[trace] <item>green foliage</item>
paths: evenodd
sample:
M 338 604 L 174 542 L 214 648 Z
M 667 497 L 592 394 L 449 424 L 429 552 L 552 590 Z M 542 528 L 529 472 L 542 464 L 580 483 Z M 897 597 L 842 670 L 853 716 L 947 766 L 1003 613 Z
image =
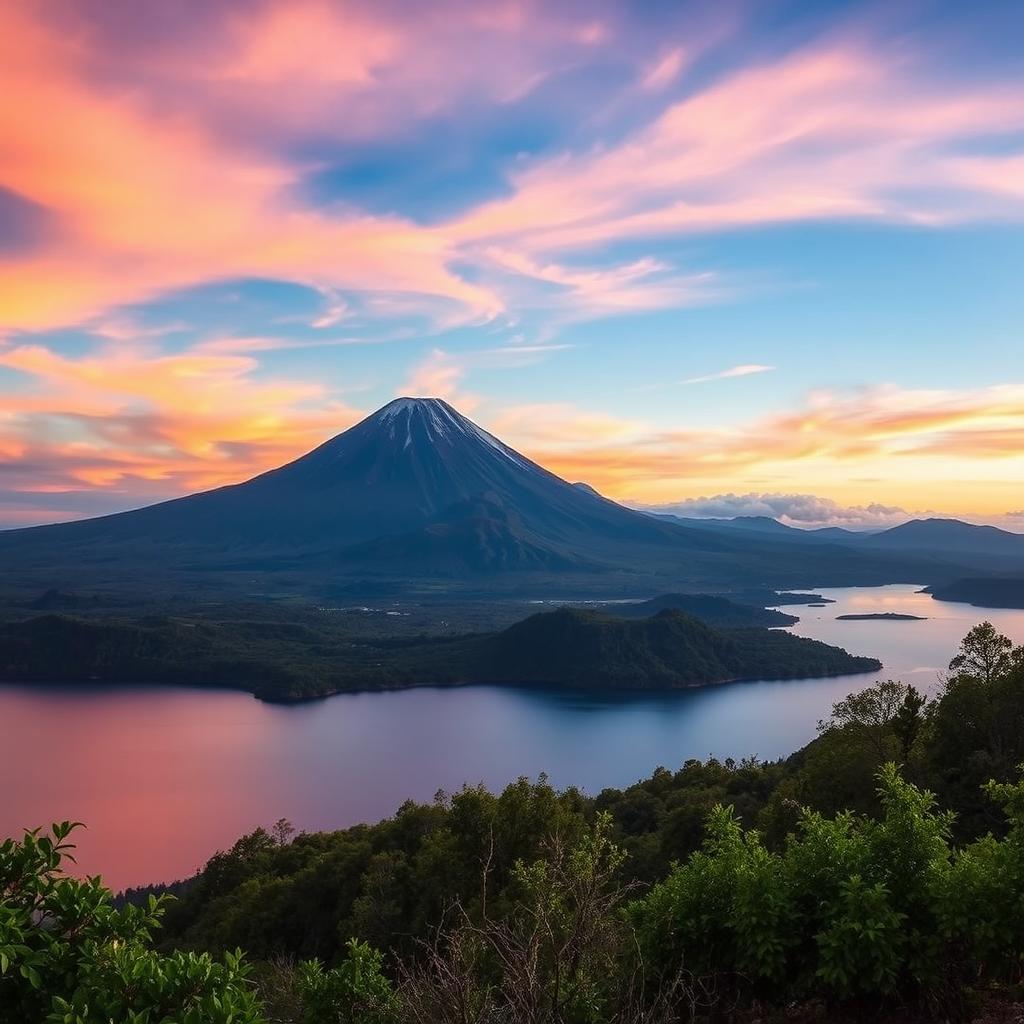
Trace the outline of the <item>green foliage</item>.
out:
M 887 995 L 895 991 L 901 970 L 904 916 L 892 907 L 889 892 L 881 882 L 868 883 L 858 875 L 853 875 L 840 883 L 838 895 L 824 908 L 825 925 L 815 937 L 820 957 L 815 974 L 826 985 L 826 990 L 840 997 L 863 995 Z
M 609 815 L 599 813 L 593 823 L 568 842 L 559 834 L 552 835 L 534 860 L 515 862 L 501 912 L 484 907 L 475 915 L 460 903 L 452 908 L 457 923 L 421 948 L 422 956 L 407 970 L 399 995 L 403 1016 L 410 1021 L 450 1024 L 480 1021 L 550 1022 L 556 1024 L 601 1024 L 617 1017 L 627 993 L 630 938 L 619 910 L 628 888 L 616 879 L 626 857 L 611 839 L 612 823 Z M 482 883 L 487 885 L 487 868 Z
M 972 628 L 961 643 L 959 651 L 950 662 L 949 670 L 957 675 L 975 677 L 988 686 L 999 676 L 1004 675 L 1016 662 L 1020 663 L 1020 653 L 1014 651 L 1011 639 L 998 633 L 990 622 L 986 621 Z
M 346 957 L 338 966 L 328 969 L 317 959 L 300 962 L 298 969 L 300 994 L 303 1006 L 303 1024 L 385 1024 L 395 1018 L 397 1004 L 392 984 L 382 973 L 383 958 L 381 952 L 352 938 L 346 945 Z
M 132 1024 L 256 1024 L 264 1019 L 254 996 L 247 984 L 249 971 L 240 952 L 225 952 L 222 962 L 216 962 L 207 954 L 176 952 L 166 956 L 157 955 L 140 942 L 90 944 L 83 949 L 76 988 L 69 997 L 53 996 L 53 1009 L 47 1018 L 48 1024 L 107 1024 L 110 1020 Z
M 936 810 L 934 796 L 903 780 L 891 763 L 878 775 L 882 817 L 877 820 L 844 812 L 832 818 L 806 810 L 783 852 L 766 851 L 757 832 L 743 830 L 727 807 L 713 811 L 703 849 L 673 869 L 670 876 L 629 908 L 645 963 L 663 980 L 684 963 L 697 977 L 714 979 L 716 986 L 776 999 L 819 996 L 839 1000 L 896 993 L 925 995 L 955 972 L 963 973 L 965 950 L 970 972 L 1003 971 L 1024 951 L 1024 841 L 1024 783 L 990 788 L 1007 807 L 1013 828 L 1002 843 L 987 837 L 957 852 L 949 844 L 951 815 Z
M 905 763 L 909 759 L 924 722 L 923 711 L 928 700 L 912 686 L 906 686 L 903 699 L 892 720 L 892 729 L 900 743 L 902 757 Z
M 739 679 L 781 679 L 868 671 L 881 667 L 875 659 L 853 657 L 841 649 L 783 631 L 760 628 L 719 629 L 671 608 L 645 619 L 633 620 L 599 612 L 565 608 L 533 616 L 484 642 L 472 678 L 503 682 L 541 682 L 567 686 L 660 689 Z
M 600 812 L 595 821 L 568 850 L 556 839 L 541 858 L 531 863 L 517 862 L 513 870 L 512 887 L 513 907 L 506 926 L 481 930 L 505 966 L 516 964 L 520 969 L 505 972 L 502 986 L 507 996 L 510 986 L 520 984 L 524 965 L 533 965 L 534 1005 L 554 1020 L 592 1024 L 607 1019 L 604 1012 L 616 966 L 615 955 L 620 951 L 616 923 L 612 913 L 622 898 L 623 890 L 613 882 L 626 856 L 611 840 L 612 823 L 610 815 Z M 511 1001 L 515 1003 L 523 995 L 519 992 Z
M 1004 784 L 1014 779 L 1017 765 L 1024 760 L 1024 648 L 1014 648 L 1009 639 L 996 633 L 988 622 L 971 629 L 950 665 L 951 673 L 938 699 L 930 704 L 923 736 L 929 779 L 943 803 L 958 814 L 957 831 L 959 838 L 972 838 L 993 829 L 997 833 L 1005 827 L 994 805 L 977 799 L 979 790 L 990 778 Z
M 819 731 L 844 730 L 853 736 L 877 756 L 879 761 L 883 760 L 889 751 L 893 723 L 902 715 L 906 718 L 913 703 L 911 688 L 890 679 L 852 694 L 834 705 L 830 721 L 819 724 Z
M 946 940 L 961 943 L 966 959 L 985 964 L 993 976 L 1017 980 L 1020 976 L 1024 951 L 1024 768 L 1022 764 L 1020 781 L 1006 784 L 990 783 L 985 787 L 989 797 L 1003 808 L 1009 827 L 1006 837 L 1000 842 L 989 835 L 955 852 L 949 872 L 935 881 L 939 929 Z
M 220 963 L 207 954 L 177 952 L 163 957 L 150 948 L 151 937 L 163 911 L 163 898 L 149 896 L 144 906 L 131 905 L 115 910 L 110 892 L 95 878 L 80 881 L 63 875 L 62 866 L 74 847 L 68 840 L 76 823 L 54 823 L 48 836 L 36 830 L 0 844 L 0 1006 L 5 1024 L 108 1024 L 111 1020 L 128 1024 L 259 1024 L 263 1019 L 247 980 L 248 969 L 240 953 L 226 953 Z

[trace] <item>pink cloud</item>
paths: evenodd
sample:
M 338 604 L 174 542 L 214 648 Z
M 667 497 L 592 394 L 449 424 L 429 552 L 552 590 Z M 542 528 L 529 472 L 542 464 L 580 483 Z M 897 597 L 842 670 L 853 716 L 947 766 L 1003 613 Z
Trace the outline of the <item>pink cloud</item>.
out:
M 0 135 L 5 149 L 0 184 L 50 212 L 61 227 L 46 248 L 0 263 L 0 325 L 37 329 L 79 321 L 123 303 L 138 302 L 167 290 L 214 280 L 245 276 L 284 278 L 324 289 L 339 287 L 424 294 L 439 297 L 477 317 L 491 315 L 502 307 L 498 297 L 456 276 L 446 266 L 454 254 L 445 236 L 394 217 L 375 217 L 349 210 L 326 214 L 296 205 L 289 192 L 301 170 L 276 157 L 257 156 L 223 142 L 203 121 L 199 110 L 171 118 L 154 118 L 137 92 L 101 90 L 84 76 L 79 41 L 60 36 L 27 16 L 27 10 L 8 3 L 0 6 L 0 57 L 5 87 L 0 98 Z
M 1019 88 L 966 86 L 951 81 L 920 84 L 908 68 L 866 47 L 837 43 L 813 46 L 764 66 L 728 72 L 717 82 L 671 105 L 655 120 L 615 146 L 543 160 L 514 174 L 515 193 L 471 212 L 457 228 L 464 237 L 512 241 L 534 253 L 591 246 L 612 241 L 795 220 L 865 218 L 920 221 L 958 218 L 977 208 L 978 193 L 999 191 L 997 183 L 955 172 L 947 151 L 968 140 L 994 132 L 1015 130 L 1024 116 L 1024 94 Z M 927 192 L 945 188 L 951 193 L 924 199 Z
M 426 358 L 413 367 L 401 389 L 401 394 L 413 397 L 427 397 L 442 398 L 456 405 L 464 412 L 471 412 L 479 405 L 480 397 L 461 391 L 461 384 L 466 374 L 465 364 L 459 359 L 444 350 L 436 348 Z
M 674 47 L 658 59 L 646 72 L 641 83 L 644 89 L 656 91 L 665 88 L 673 82 L 682 70 L 686 62 L 686 52 L 680 47 Z
M 329 295 L 347 291 L 396 297 L 449 327 L 529 308 L 575 319 L 719 300 L 733 291 L 727 276 L 672 267 L 647 254 L 611 266 L 595 246 L 796 220 L 873 219 L 939 224 L 971 217 L 1024 214 L 1013 159 L 954 157 L 956 148 L 987 133 L 1016 130 L 1024 114 L 1020 87 L 958 83 L 877 44 L 834 36 L 758 65 L 724 70 L 712 81 L 634 116 L 635 127 L 607 142 L 600 117 L 585 126 L 580 147 L 554 158 L 509 161 L 509 195 L 430 227 L 397 215 L 369 214 L 348 203 L 318 209 L 304 200 L 299 186 L 318 164 L 289 147 L 322 139 L 401 139 L 409 125 L 442 111 L 453 118 L 467 105 L 496 107 L 520 99 L 540 83 L 611 49 L 661 96 L 674 87 L 686 61 L 722 39 L 722 25 L 705 27 L 683 45 L 666 44 L 652 56 L 605 19 L 587 20 L 531 2 L 419 10 L 398 18 L 385 7 L 314 0 L 210 8 L 202 24 L 123 42 L 74 16 L 74 8 L 31 7 L 0 1 L 0 136 L 5 141 L 0 186 L 46 212 L 50 229 L 42 245 L 0 263 L 0 326 L 39 329 L 75 322 L 182 287 L 238 277 L 270 277 L 307 284 Z M 344 312 L 335 303 L 316 321 L 321 327 L 337 323 Z
M 39 345 L 17 345 L 0 351 L 0 366 L 18 372 L 27 382 L 18 392 L 6 395 L 0 423 L 0 452 L 4 453 L 4 485 L 22 493 L 56 492 L 96 487 L 127 495 L 138 492 L 165 497 L 237 481 L 289 460 L 354 422 L 359 414 L 310 382 L 259 379 L 256 360 L 247 352 L 197 348 L 170 356 L 141 343 L 130 346 L 117 342 L 87 355 L 72 359 Z

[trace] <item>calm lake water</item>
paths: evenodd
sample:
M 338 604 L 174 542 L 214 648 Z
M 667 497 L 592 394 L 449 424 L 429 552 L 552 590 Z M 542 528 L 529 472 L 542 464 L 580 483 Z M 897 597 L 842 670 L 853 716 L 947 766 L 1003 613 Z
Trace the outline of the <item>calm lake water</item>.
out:
M 266 705 L 243 693 L 168 687 L 0 686 L 0 755 L 4 769 L 0 803 L 0 836 L 66 817 L 89 823 L 79 840 L 79 870 L 99 874 L 114 888 L 187 876 L 246 831 L 284 816 L 306 830 L 333 828 L 389 816 L 404 799 L 430 800 L 436 791 L 481 781 L 497 789 L 518 776 L 547 772 L 556 785 L 578 784 L 590 792 L 629 784 L 661 765 L 674 768 L 690 757 L 782 757 L 806 743 L 836 700 L 878 678 L 875 674 L 826 679 L 732 684 L 660 695 L 620 696 L 477 687 L 344 695 L 297 706 Z M 787 608 L 802 619 L 792 630 L 884 661 L 883 673 L 931 689 L 967 629 L 986 618 L 1019 643 L 1024 642 L 1024 611 L 993 610 L 933 601 L 910 586 L 821 590 L 836 602 L 821 608 Z M 929 616 L 927 621 L 836 621 L 837 614 L 890 611 Z

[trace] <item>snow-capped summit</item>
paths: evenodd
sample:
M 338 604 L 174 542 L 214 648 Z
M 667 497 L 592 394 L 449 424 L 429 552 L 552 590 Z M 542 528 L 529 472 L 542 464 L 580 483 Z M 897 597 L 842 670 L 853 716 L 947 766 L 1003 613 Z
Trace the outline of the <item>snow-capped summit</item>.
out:
M 459 412 L 443 399 L 402 397 L 392 400 L 368 418 L 381 424 L 392 440 L 404 437 L 403 448 L 412 447 L 414 432 L 435 443 L 447 441 L 451 442 L 459 438 L 473 442 L 482 441 L 490 446 L 499 454 L 514 461 L 527 462 L 519 454 Z

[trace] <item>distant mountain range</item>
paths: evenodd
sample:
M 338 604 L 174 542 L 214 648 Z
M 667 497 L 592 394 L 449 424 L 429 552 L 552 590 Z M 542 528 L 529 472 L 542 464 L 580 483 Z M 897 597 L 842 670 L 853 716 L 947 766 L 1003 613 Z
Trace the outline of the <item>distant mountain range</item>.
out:
M 920 552 L 949 556 L 966 555 L 975 560 L 979 557 L 985 560 L 1008 558 L 1016 560 L 1024 559 L 1024 536 L 990 526 L 978 526 L 954 519 L 940 518 L 914 519 L 897 526 L 877 531 L 854 531 L 836 527 L 826 527 L 808 530 L 792 527 L 766 516 L 742 516 L 729 519 L 715 518 L 693 519 L 658 513 L 659 520 L 674 520 L 691 527 L 719 531 L 740 531 L 765 534 L 778 539 L 787 539 L 797 543 L 830 542 L 869 551 Z
M 789 526 L 767 516 L 740 516 L 729 518 L 690 518 L 662 512 L 653 512 L 658 518 L 674 520 L 697 528 L 739 530 L 766 533 L 779 538 L 788 537 L 792 539 L 837 541 L 844 542 L 853 541 L 868 535 L 837 527 L 824 527 L 812 529 L 800 529 Z
M 631 510 L 582 485 L 569 483 L 526 458 L 439 399 L 400 398 L 298 460 L 245 482 L 123 513 L 84 521 L 0 533 L 0 568 L 7 586 L 33 592 L 89 586 L 120 590 L 234 591 L 249 595 L 328 594 L 371 588 L 475 588 L 484 594 L 537 588 L 557 577 L 562 594 L 600 590 L 647 595 L 661 591 L 904 582 L 936 583 L 987 570 L 989 558 L 1024 562 L 1024 537 L 954 522 L 922 521 L 869 537 L 838 531 L 803 532 L 769 519 L 683 520 Z
M 907 551 L 930 551 L 939 550 L 951 554 L 982 555 L 997 559 L 1005 558 L 1016 559 L 1024 558 L 1024 535 L 1009 532 L 990 526 L 979 526 L 952 519 L 930 518 L 914 520 L 881 532 L 863 537 L 857 542 L 865 548 Z

